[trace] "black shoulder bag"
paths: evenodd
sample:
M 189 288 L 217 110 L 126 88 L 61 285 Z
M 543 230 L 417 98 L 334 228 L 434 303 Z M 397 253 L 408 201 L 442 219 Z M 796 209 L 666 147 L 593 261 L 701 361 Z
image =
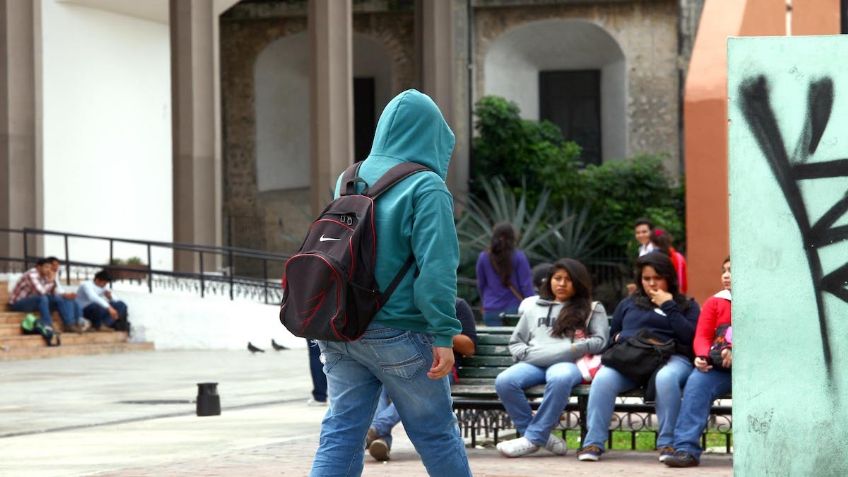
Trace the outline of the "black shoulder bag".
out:
M 601 360 L 603 365 L 611 367 L 641 386 L 645 386 L 655 371 L 664 365 L 675 351 L 675 341 L 671 339 L 665 340 L 645 330 L 641 330 L 635 335 L 615 344 L 604 352 Z

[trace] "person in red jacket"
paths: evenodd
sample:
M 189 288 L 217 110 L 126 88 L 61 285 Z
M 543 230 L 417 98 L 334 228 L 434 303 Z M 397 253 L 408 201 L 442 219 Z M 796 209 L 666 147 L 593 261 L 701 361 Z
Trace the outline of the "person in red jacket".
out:
M 663 462 L 670 467 L 689 467 L 698 466 L 701 453 L 700 440 L 708 419 L 712 402 L 719 396 L 731 391 L 732 340 L 731 315 L 731 278 L 730 257 L 722 265 L 722 273 L 721 278 L 723 289 L 705 301 L 698 320 L 693 346 L 696 357 L 694 361 L 695 368 L 690 375 L 685 385 L 681 408 L 674 431 L 674 454 Z

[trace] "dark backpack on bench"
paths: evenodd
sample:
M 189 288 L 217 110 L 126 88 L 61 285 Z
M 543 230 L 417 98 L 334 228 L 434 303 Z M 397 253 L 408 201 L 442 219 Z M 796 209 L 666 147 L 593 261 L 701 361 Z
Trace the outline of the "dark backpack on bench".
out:
M 282 282 L 283 296 L 279 320 L 295 336 L 313 339 L 335 341 L 354 341 L 363 334 L 375 315 L 387 300 L 414 263 L 414 257 L 410 256 L 384 292 L 380 291 L 375 277 L 377 240 L 374 213 L 374 200 L 391 187 L 410 175 L 431 169 L 417 163 L 405 162 L 391 168 L 372 186 L 360 193 L 356 193 L 357 183 L 366 183 L 358 175 L 360 163 L 350 166 L 343 175 L 339 197 L 329 204 L 312 224 L 298 252 L 285 262 Z

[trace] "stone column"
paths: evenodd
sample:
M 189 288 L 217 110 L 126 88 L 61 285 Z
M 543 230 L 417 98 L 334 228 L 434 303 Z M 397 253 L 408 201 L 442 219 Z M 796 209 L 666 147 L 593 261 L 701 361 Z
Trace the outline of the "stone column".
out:
M 171 73 L 172 83 L 173 200 L 173 233 L 175 242 L 203 245 L 220 245 L 220 205 L 220 193 L 215 176 L 220 174 L 215 158 L 214 93 L 213 4 L 206 0 L 170 0 Z M 199 269 L 199 256 L 183 252 L 174 254 L 174 271 L 195 271 Z M 213 268 L 217 264 L 205 262 L 206 269 Z
M 467 34 L 468 22 L 467 7 L 464 1 L 418 0 L 416 6 L 416 31 L 417 50 L 419 54 L 419 72 L 421 89 L 436 102 L 456 136 L 457 142 L 448 173 L 448 187 L 457 198 L 464 198 L 467 193 L 469 144 L 467 93 L 467 58 L 468 42 Z
M 0 228 L 41 227 L 43 220 L 43 189 L 42 170 L 38 154 L 36 139 L 36 31 L 34 2 L 15 0 L 0 0 Z M 0 233 L 0 256 L 23 257 L 23 243 L 21 235 Z M 29 255 L 41 254 L 40 250 L 30 249 Z M 30 241 L 38 247 L 39 241 Z M 0 267 L 7 266 L 3 262 Z
M 351 0 L 309 0 L 308 25 L 310 48 L 311 170 L 311 182 L 310 201 L 313 215 L 317 215 L 331 199 L 330 195 L 335 186 L 338 175 L 352 162 L 354 145 L 353 138 L 352 44 L 352 11 Z

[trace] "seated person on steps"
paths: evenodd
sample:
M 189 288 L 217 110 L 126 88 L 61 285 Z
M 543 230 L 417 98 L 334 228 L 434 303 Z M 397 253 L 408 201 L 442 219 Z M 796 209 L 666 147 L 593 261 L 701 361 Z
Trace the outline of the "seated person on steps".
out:
M 82 331 L 82 324 L 74 303 L 58 294 L 56 287 L 55 273 L 52 268 L 52 264 L 46 259 L 39 259 L 34 267 L 26 271 L 17 282 L 10 298 L 9 304 L 12 311 L 27 312 L 38 311 L 40 315 L 39 321 L 44 328 L 52 330 L 52 322 L 51 311 L 58 311 L 66 330 Z
M 116 299 L 106 287 L 112 280 L 111 275 L 104 269 L 95 274 L 93 280 L 82 282 L 77 291 L 76 302 L 81 309 L 84 317 L 90 321 L 94 328 L 99 330 L 103 326 L 119 329 L 118 323 L 127 319 L 127 307 L 125 303 Z

